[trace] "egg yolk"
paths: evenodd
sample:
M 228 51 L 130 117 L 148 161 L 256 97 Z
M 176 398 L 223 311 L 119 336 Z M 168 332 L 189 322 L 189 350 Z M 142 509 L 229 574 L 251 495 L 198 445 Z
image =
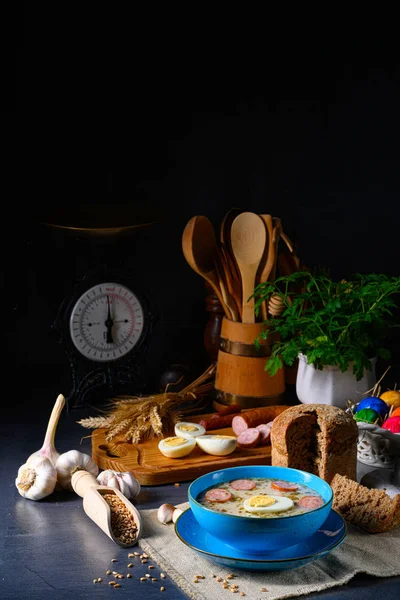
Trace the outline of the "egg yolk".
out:
M 164 440 L 164 444 L 167 446 L 172 447 L 179 446 L 188 443 L 188 440 L 184 438 L 178 437 L 172 437 Z
M 252 507 L 257 508 L 266 507 L 271 506 L 276 503 L 275 499 L 267 495 L 257 495 L 259 496 L 254 496 L 250 498 L 247 500 L 247 504 Z
M 180 425 L 179 428 L 180 430 L 189 432 L 192 431 L 197 431 L 198 429 L 197 427 L 190 425 Z

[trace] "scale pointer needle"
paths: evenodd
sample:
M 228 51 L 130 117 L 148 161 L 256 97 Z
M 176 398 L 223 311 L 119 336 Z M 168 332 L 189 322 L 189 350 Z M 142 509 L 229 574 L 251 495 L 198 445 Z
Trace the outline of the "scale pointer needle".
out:
M 110 304 L 109 297 L 107 294 L 107 301 L 108 307 L 107 318 L 105 322 L 105 324 L 107 328 L 107 333 L 106 342 L 110 344 L 114 343 L 112 335 L 112 328 L 114 323 L 111 317 Z

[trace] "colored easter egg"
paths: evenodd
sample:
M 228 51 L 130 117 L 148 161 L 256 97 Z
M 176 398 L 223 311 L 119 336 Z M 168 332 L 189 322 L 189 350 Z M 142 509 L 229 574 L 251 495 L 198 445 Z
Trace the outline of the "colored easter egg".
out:
M 391 390 L 384 392 L 380 397 L 388 406 L 392 406 L 395 408 L 400 408 L 400 391 L 396 390 Z
M 395 417 L 396 416 L 400 417 L 400 407 L 398 408 L 397 408 L 392 412 L 391 417 Z
M 380 416 L 375 410 L 366 408 L 359 410 L 354 416 L 354 419 L 357 421 L 369 423 L 376 423 L 380 421 L 381 420 Z
M 382 425 L 382 428 L 390 431 L 393 433 L 400 434 L 400 417 L 394 416 L 396 417 L 391 417 L 386 420 Z
M 355 413 L 363 409 L 371 409 L 377 412 L 383 420 L 389 411 L 389 408 L 385 401 L 380 399 L 379 397 L 374 396 L 370 396 L 360 401 L 356 408 Z

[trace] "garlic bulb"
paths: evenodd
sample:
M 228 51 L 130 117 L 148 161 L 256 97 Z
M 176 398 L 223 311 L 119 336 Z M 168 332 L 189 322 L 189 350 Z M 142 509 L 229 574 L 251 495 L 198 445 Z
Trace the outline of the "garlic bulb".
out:
M 112 470 L 105 470 L 98 475 L 97 480 L 100 484 L 117 489 L 127 498 L 134 498 L 140 493 L 141 487 L 139 481 L 129 472 L 119 472 Z
M 60 455 L 57 460 L 56 464 L 57 478 L 58 482 L 62 488 L 70 491 L 74 491 L 71 484 L 71 478 L 74 473 L 80 470 L 84 470 L 89 472 L 95 477 L 98 475 L 99 469 L 94 460 L 88 455 L 75 450 L 71 450 Z
M 19 468 L 17 477 L 15 481 L 16 486 L 20 495 L 31 500 L 39 500 L 50 495 L 54 490 L 57 480 L 57 471 L 48 458 L 39 456 L 30 457 L 29 462 L 25 463 Z
M 54 444 L 56 428 L 63 408 L 65 404 L 65 398 L 61 393 L 57 398 L 50 417 L 47 428 L 43 445 L 41 449 L 31 454 L 26 463 L 28 463 L 37 456 L 46 458 L 50 460 L 51 464 L 55 467 L 56 462 L 60 454 L 56 449 Z

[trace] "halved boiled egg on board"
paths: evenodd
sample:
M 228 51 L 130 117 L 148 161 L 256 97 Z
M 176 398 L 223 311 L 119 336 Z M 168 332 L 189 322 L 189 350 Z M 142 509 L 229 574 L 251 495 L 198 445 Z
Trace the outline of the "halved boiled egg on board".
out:
M 178 422 L 175 426 L 175 435 L 186 438 L 196 437 L 200 435 L 204 435 L 206 432 L 205 428 L 201 425 L 195 423 L 187 422 Z
M 294 506 L 294 502 L 289 498 L 270 495 L 256 495 L 258 496 L 253 496 L 245 500 L 243 504 L 246 511 L 253 513 L 269 513 L 285 511 L 290 509 Z
M 178 436 L 173 436 L 175 437 L 170 437 L 160 440 L 158 447 L 161 453 L 165 456 L 169 458 L 181 458 L 187 456 L 193 450 L 196 445 L 196 438 L 186 438 Z
M 202 435 L 195 438 L 198 446 L 206 453 L 216 456 L 225 456 L 230 454 L 236 449 L 237 445 L 237 438 L 233 436 L 223 435 Z

